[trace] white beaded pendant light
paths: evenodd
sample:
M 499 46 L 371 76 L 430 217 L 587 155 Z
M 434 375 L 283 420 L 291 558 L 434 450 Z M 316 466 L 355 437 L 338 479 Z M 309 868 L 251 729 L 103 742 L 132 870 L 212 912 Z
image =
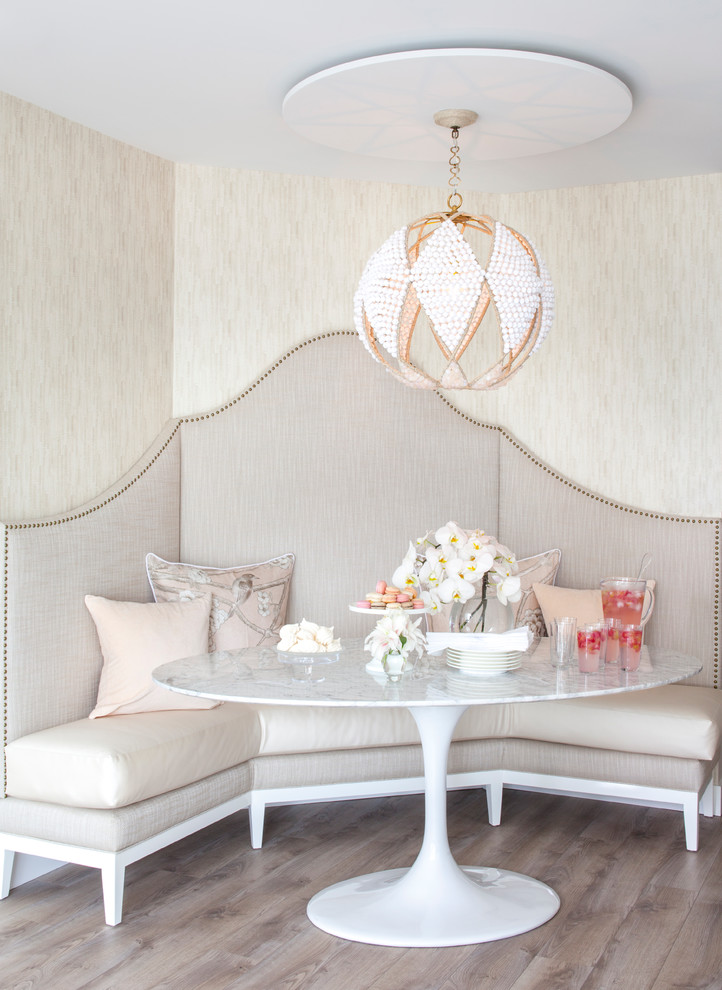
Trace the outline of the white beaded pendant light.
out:
M 368 352 L 402 382 L 414 388 L 491 390 L 505 385 L 548 335 L 553 318 L 554 294 L 549 272 L 531 242 L 517 231 L 489 217 L 463 213 L 459 188 L 459 146 L 453 143 L 450 157 L 452 192 L 448 199 L 448 211 L 425 216 L 397 231 L 373 254 L 366 266 L 354 298 L 355 327 Z M 480 369 L 462 368 L 460 361 L 477 333 L 488 328 L 498 336 L 498 352 L 491 366 Z M 426 371 L 412 354 L 414 335 L 424 324 L 442 357 L 441 370 Z M 477 120 L 475 111 L 449 110 L 435 114 L 436 123 L 449 128 L 456 143 L 460 128 Z M 473 232 L 492 238 L 487 261 L 483 267 L 465 236 Z
M 364 155 L 383 162 L 437 162 L 443 146 L 436 123 L 451 130 L 452 138 L 478 118 L 474 110 L 437 111 L 438 106 L 477 107 L 482 113 L 481 125 L 464 130 L 465 155 L 478 189 L 484 180 L 478 164 L 563 151 L 603 137 L 622 125 L 632 111 L 632 95 L 624 83 L 606 71 L 577 60 L 541 53 L 508 49 L 456 48 L 404 51 L 371 56 L 329 67 L 301 80 L 285 96 L 282 113 L 287 123 L 307 140 L 319 142 L 356 160 Z M 494 389 L 506 384 L 547 336 L 553 319 L 554 294 L 548 271 L 529 239 L 497 220 L 464 212 L 458 190 L 459 146 L 452 146 L 449 210 L 423 217 L 395 232 L 368 261 L 355 296 L 355 327 L 368 351 L 403 383 L 417 388 Z

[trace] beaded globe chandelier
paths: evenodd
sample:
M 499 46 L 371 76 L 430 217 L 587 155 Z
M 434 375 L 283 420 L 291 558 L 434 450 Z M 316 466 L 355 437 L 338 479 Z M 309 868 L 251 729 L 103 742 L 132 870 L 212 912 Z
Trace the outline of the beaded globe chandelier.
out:
M 451 129 L 451 146 L 448 211 L 425 216 L 396 231 L 371 257 L 364 270 L 354 298 L 354 317 L 356 330 L 369 353 L 403 383 L 414 388 L 491 390 L 505 385 L 544 341 L 552 324 L 555 294 L 548 271 L 532 243 L 519 232 L 487 216 L 478 216 L 463 212 L 459 186 L 460 162 L 458 141 L 459 129 L 477 120 L 477 113 L 467 110 L 444 110 L 434 115 L 435 123 Z M 461 367 L 461 359 L 471 357 L 482 367 Z M 482 252 L 474 251 L 470 239 L 482 241 Z M 481 348 L 476 345 L 479 334 L 488 337 Z M 419 345 L 420 332 L 426 339 Z

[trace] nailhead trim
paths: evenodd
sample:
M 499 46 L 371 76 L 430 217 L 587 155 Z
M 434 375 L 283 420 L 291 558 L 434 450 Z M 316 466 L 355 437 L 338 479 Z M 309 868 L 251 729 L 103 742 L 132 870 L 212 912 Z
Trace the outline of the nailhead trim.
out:
M 287 360 L 296 353 L 321 340 L 337 337 L 357 337 L 355 331 L 343 330 L 337 330 L 319 334 L 302 342 L 286 351 L 267 371 L 258 378 L 240 394 L 223 405 L 209 412 L 195 416 L 188 416 L 180 419 L 179 423 L 193 423 L 213 418 L 235 405 L 240 401 L 245 398 Z
M 711 525 L 715 527 L 715 563 L 713 661 L 713 688 L 719 688 L 720 662 L 720 643 L 719 639 L 720 613 L 720 519 L 673 516 L 629 507 L 598 495 L 570 481 L 547 466 L 512 437 L 503 427 L 481 423 L 456 407 L 447 397 L 436 391 L 437 397 L 450 409 L 463 419 L 475 426 L 497 431 L 501 436 L 535 465 L 555 479 L 574 491 L 612 508 L 630 514 L 665 521 L 704 525 Z
M 297 352 L 319 341 L 336 337 L 356 337 L 356 332 L 348 330 L 336 330 L 319 334 L 292 347 L 246 389 L 233 399 L 205 414 L 179 418 L 173 430 L 165 442 L 135 477 L 107 498 L 85 510 L 60 518 L 46 521 L 9 523 L 4 525 L 3 667 L 3 748 L 7 743 L 8 624 L 8 560 L 9 550 L 8 531 L 41 528 L 64 524 L 87 516 L 111 503 L 141 479 L 168 447 L 183 423 L 193 423 L 213 418 L 235 405 L 250 394 L 273 372 Z M 602 497 L 574 484 L 554 471 L 528 451 L 501 427 L 483 423 L 461 411 L 437 390 L 434 394 L 450 409 L 464 420 L 479 428 L 496 431 L 534 464 L 555 479 L 575 491 L 612 508 L 631 514 L 662 520 L 715 526 L 715 572 L 713 686 L 719 688 L 720 538 L 720 520 L 671 516 L 628 507 Z M 6 787 L 6 768 L 3 760 L 3 796 L 7 796 Z
M 7 720 L 8 658 L 8 558 L 9 550 L 8 527 L 4 525 L 3 584 L 3 670 L 2 679 L 3 701 L 2 719 L 3 723 L 3 798 L 7 797 L 7 783 L 5 749 L 7 742 Z
M 199 422 L 216 416 L 228 409 L 247 396 L 276 369 L 295 353 L 312 344 L 324 339 L 341 336 L 356 337 L 355 331 L 339 330 L 319 334 L 291 348 L 263 374 L 238 396 L 212 411 L 196 416 L 181 417 L 165 442 L 142 469 L 129 481 L 111 495 L 87 509 L 60 518 L 34 522 L 4 523 L 4 561 L 3 642 L 3 670 L 2 674 L 3 694 L 3 710 L 2 714 L 3 728 L 3 749 L 7 744 L 7 697 L 8 675 L 8 598 L 9 548 L 8 531 L 44 528 L 65 524 L 88 516 L 116 500 L 141 479 L 165 451 L 172 441 L 183 423 Z M 6 768 L 3 760 L 3 797 L 7 796 L 6 783 Z

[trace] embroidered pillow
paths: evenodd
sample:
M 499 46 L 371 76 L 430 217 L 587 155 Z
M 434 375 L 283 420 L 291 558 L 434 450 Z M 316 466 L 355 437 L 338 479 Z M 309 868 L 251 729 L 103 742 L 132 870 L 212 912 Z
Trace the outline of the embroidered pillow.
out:
M 168 562 L 150 552 L 146 558 L 147 573 L 156 602 L 193 600 L 204 595 L 211 595 L 208 647 L 209 651 L 238 649 L 251 646 L 275 644 L 279 640 L 278 631 L 285 622 L 286 612 L 295 556 L 291 553 L 263 562 L 223 569 L 189 564 Z
M 194 601 L 158 604 L 115 601 L 87 594 L 85 603 L 95 623 L 103 657 L 103 663 L 96 704 L 89 718 L 165 710 L 215 708 L 218 702 L 177 693 L 154 683 L 151 676 L 153 669 L 166 662 L 207 652 L 210 595 Z
M 561 558 L 561 549 L 552 549 L 545 552 L 518 561 L 518 575 L 521 580 L 522 598 L 514 604 L 515 614 L 514 627 L 528 625 L 534 634 L 545 635 L 545 626 L 542 608 L 534 589 L 535 584 L 546 586 L 554 585 Z

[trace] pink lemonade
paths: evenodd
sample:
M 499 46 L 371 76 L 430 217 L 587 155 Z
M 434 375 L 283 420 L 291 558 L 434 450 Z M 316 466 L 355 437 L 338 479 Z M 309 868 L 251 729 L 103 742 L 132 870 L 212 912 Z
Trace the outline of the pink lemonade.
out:
M 606 650 L 605 659 L 606 663 L 615 663 L 619 660 L 620 646 L 620 636 L 621 624 L 613 622 L 607 623 L 606 632 Z
M 622 669 L 631 670 L 636 670 L 639 666 L 643 635 L 642 627 L 636 625 L 622 626 L 620 637 L 621 657 L 621 665 Z
M 602 630 L 600 626 L 583 626 L 577 632 L 578 657 L 579 671 L 586 673 L 595 672 L 599 667 L 602 642 Z
M 602 607 L 605 619 L 618 619 L 622 624 L 637 625 L 641 624 L 643 606 L 646 588 L 646 581 L 640 581 L 618 578 L 620 579 L 607 579 L 601 582 Z

